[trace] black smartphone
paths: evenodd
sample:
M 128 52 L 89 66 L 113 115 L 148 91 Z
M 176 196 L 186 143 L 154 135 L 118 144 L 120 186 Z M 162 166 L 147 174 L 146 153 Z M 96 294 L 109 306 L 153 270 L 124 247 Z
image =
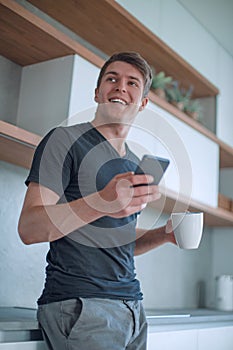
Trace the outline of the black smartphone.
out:
M 150 185 L 158 185 L 163 176 L 163 175 L 168 167 L 170 160 L 168 159 L 155 156 L 151 155 L 144 155 L 138 166 L 135 171 L 135 174 L 146 174 L 151 175 L 155 178 L 154 179 L 153 183 L 148 184 Z M 136 186 L 140 186 L 142 185 L 138 185 Z

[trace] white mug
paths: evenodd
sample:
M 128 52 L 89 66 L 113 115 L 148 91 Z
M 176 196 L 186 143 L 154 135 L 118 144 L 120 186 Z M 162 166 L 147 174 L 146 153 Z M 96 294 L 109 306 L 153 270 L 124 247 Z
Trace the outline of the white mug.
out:
M 172 226 L 177 244 L 179 248 L 186 249 L 197 249 L 201 241 L 203 230 L 203 212 L 184 212 L 182 213 L 172 213 L 171 216 Z

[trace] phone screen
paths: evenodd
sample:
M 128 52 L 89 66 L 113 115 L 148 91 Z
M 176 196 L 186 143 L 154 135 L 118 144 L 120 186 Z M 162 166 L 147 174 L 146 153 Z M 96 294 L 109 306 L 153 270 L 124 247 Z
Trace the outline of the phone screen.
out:
M 153 183 L 150 183 L 151 186 L 153 184 L 158 185 L 162 178 L 170 162 L 169 159 L 154 156 L 150 155 L 144 155 L 137 168 L 135 172 L 135 174 L 146 174 L 151 175 L 155 178 L 154 179 Z

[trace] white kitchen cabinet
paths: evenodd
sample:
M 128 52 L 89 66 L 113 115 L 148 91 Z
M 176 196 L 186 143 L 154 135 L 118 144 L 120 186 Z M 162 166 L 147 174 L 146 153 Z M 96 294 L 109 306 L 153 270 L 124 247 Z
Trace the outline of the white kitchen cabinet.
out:
M 173 191 L 178 192 L 186 198 L 190 196 L 192 199 L 212 207 L 218 207 L 219 169 L 219 147 L 215 142 L 175 117 L 170 113 L 157 106 L 153 103 L 150 103 L 149 108 L 141 113 L 136 120 L 137 124 L 147 130 L 149 134 L 154 134 L 154 149 L 150 150 L 163 157 L 167 157 L 172 161 L 165 176 L 165 183 L 167 188 Z
M 84 117 L 86 122 L 86 115 L 82 116 L 82 113 L 77 113 L 95 106 L 94 95 L 99 68 L 77 55 L 72 55 L 64 57 L 58 58 L 27 66 L 22 68 L 22 74 L 17 117 L 17 123 L 20 127 L 43 136 L 46 133 L 52 128 L 58 125 L 68 125 L 81 122 Z M 89 120 L 93 119 L 93 115 L 89 115 Z
M 222 327 L 207 329 L 202 329 L 198 331 L 198 350 L 232 350 L 233 348 L 233 326 L 229 327 Z
M 147 350 L 188 350 L 197 350 L 197 341 L 198 337 L 197 334 L 197 330 L 193 329 L 195 330 L 175 331 L 163 332 L 153 333 L 149 333 L 148 337 L 148 341 Z
M 44 342 L 42 341 L 29 341 L 27 342 L 22 342 L 4 343 L 0 343 L 0 350 L 47 350 L 47 348 Z
M 224 326 L 222 327 L 208 328 L 198 329 L 194 329 L 175 331 L 169 331 L 150 333 L 148 335 L 148 343 L 147 350 L 201 350 L 233 350 L 233 326 Z
M 30 65 L 22 68 L 22 74 L 17 117 L 17 125 L 27 130 L 43 136 L 46 133 L 52 128 L 62 123 L 67 116 L 69 107 L 69 102 L 72 78 L 73 71 L 74 55 L 68 56 Z

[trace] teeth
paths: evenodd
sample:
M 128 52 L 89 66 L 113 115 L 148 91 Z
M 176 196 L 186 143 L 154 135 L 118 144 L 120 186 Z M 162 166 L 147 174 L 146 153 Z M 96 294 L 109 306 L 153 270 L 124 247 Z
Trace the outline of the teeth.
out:
M 110 99 L 110 102 L 119 103 L 124 105 L 128 104 L 126 102 L 120 99 L 116 99 L 118 98 L 114 99 Z

